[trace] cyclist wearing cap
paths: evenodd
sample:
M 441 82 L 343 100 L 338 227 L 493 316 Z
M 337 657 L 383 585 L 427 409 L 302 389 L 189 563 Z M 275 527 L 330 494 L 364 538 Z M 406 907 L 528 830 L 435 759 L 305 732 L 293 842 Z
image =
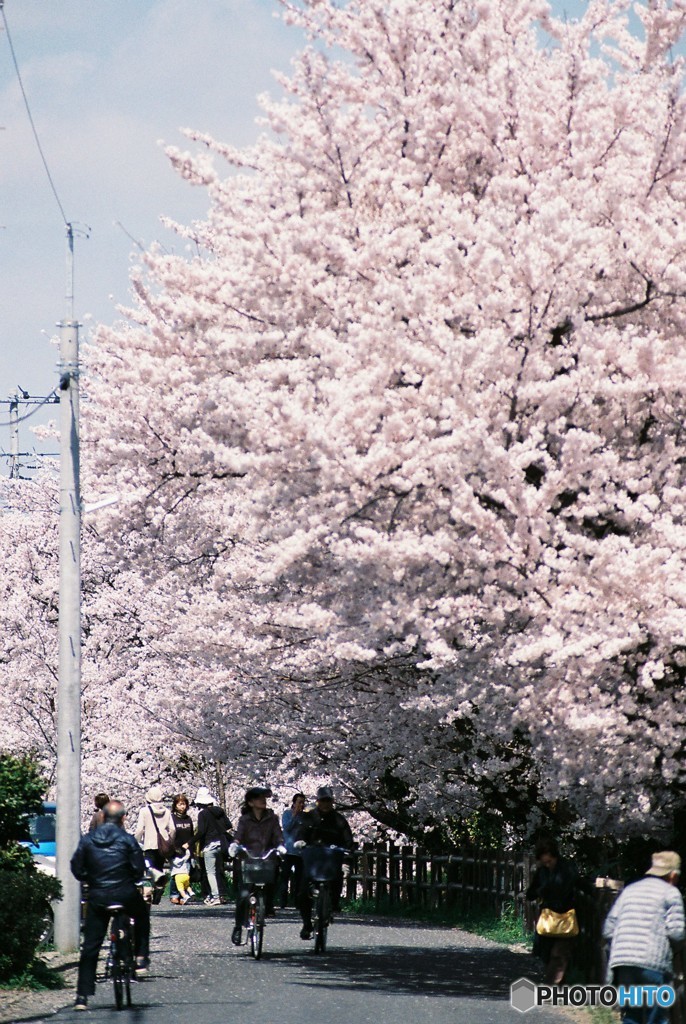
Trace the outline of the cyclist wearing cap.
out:
M 323 786 L 318 789 L 316 795 L 316 805 L 314 809 L 303 814 L 301 820 L 298 839 L 299 844 L 310 845 L 318 843 L 327 846 L 337 846 L 351 851 L 354 842 L 352 832 L 346 818 L 334 807 L 334 795 L 330 786 Z M 312 901 L 309 890 L 309 881 L 303 871 L 299 900 L 299 907 L 303 923 L 300 938 L 307 940 L 312 936 Z M 340 896 L 343 885 L 343 873 L 341 872 L 337 882 L 333 888 L 334 910 L 340 909 Z
M 142 850 L 134 837 L 124 830 L 125 807 L 118 801 L 112 800 L 103 807 L 104 823 L 93 831 L 83 835 L 71 860 L 71 870 L 75 877 L 89 886 L 88 907 L 84 929 L 84 937 L 79 964 L 75 1010 L 86 1010 L 88 997 L 95 994 L 96 966 L 101 945 L 106 933 L 110 914 L 107 907 L 113 904 L 122 904 L 135 920 L 136 973 L 141 974 L 147 973 L 150 929 L 149 910 L 137 886 L 144 878 L 146 866 Z
M 231 856 L 235 856 L 238 846 L 244 846 L 253 856 L 259 856 L 273 849 L 282 848 L 283 836 L 278 817 L 272 809 L 267 807 L 267 799 L 273 795 L 270 788 L 256 786 L 247 790 L 235 834 L 235 840 L 230 849 Z M 248 891 L 242 884 L 239 869 L 236 873 L 235 883 L 239 894 L 236 903 L 235 925 L 231 937 L 234 945 L 241 945 L 241 929 L 245 916 Z M 266 913 L 271 916 L 274 914 L 274 885 L 265 886 Z

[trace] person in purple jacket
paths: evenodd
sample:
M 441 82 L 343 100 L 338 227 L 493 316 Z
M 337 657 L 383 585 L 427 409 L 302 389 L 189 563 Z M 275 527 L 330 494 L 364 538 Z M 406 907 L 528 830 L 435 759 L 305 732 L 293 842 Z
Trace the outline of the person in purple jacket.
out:
M 229 852 L 234 857 L 238 846 L 244 846 L 251 855 L 259 856 L 273 849 L 281 849 L 285 853 L 282 830 L 277 816 L 273 810 L 267 807 L 267 799 L 272 796 L 271 788 L 255 786 L 247 790 L 235 834 L 235 839 Z M 231 937 L 234 945 L 241 945 L 241 931 L 246 911 L 246 902 L 249 894 L 240 877 L 239 871 L 236 878 L 238 894 L 236 905 L 235 925 Z M 265 886 L 266 913 L 270 916 L 274 914 L 274 885 Z

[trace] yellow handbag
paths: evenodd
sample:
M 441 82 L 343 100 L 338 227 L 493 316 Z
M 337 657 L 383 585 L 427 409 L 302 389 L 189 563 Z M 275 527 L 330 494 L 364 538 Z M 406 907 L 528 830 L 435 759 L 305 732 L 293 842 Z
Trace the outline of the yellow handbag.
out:
M 536 924 L 537 935 L 553 937 L 576 937 L 579 933 L 579 926 L 575 909 L 571 909 L 563 913 L 558 913 L 548 908 L 542 908 Z

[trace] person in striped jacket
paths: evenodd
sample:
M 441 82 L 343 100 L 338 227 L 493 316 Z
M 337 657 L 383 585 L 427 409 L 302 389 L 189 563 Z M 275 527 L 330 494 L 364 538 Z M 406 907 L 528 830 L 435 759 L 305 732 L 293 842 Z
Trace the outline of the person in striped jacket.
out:
M 649 985 L 660 986 L 671 982 L 673 967 L 673 947 L 683 943 L 686 933 L 683 899 L 678 889 L 681 869 L 680 855 L 672 851 L 662 851 L 653 854 L 651 867 L 643 878 L 629 885 L 622 891 L 610 910 L 603 927 L 603 938 L 611 941 L 609 962 L 613 983 L 618 986 Z M 622 1012 L 622 1020 L 627 1024 L 669 1024 L 669 1010 L 659 1006 L 633 1008 L 625 1007 Z

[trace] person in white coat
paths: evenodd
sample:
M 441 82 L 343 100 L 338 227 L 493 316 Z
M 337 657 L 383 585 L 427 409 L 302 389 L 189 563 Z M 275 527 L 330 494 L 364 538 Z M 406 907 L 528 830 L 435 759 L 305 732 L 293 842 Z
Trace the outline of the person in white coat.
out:
M 165 858 L 159 849 L 158 840 L 159 836 L 168 841 L 174 840 L 175 826 L 169 809 L 164 806 L 163 799 L 164 794 L 159 786 L 152 786 L 145 795 L 146 803 L 140 810 L 134 836 L 142 846 L 145 858 L 151 868 L 159 872 L 164 870 Z

